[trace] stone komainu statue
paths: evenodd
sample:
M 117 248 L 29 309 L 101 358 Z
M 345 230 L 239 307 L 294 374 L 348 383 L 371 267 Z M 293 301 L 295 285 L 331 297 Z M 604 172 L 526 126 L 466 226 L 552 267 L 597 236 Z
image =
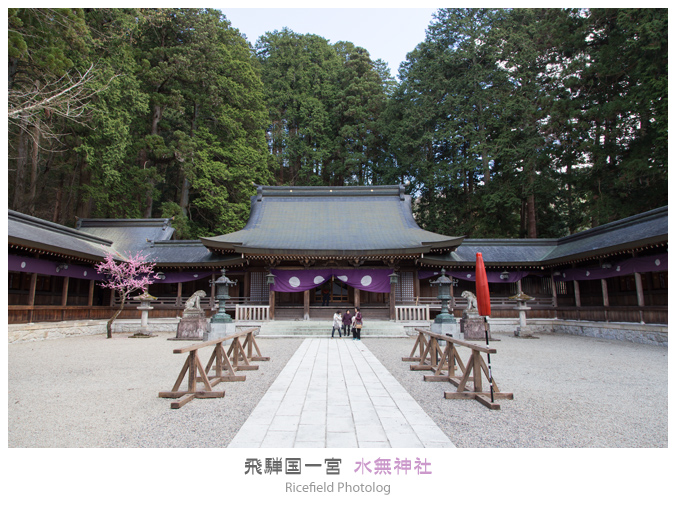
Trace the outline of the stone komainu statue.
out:
M 202 290 L 198 290 L 189 297 L 185 304 L 185 309 L 196 309 L 201 310 L 200 303 L 200 298 L 206 297 L 206 293 Z
M 478 311 L 477 301 L 476 297 L 473 292 L 467 291 L 463 291 L 461 295 L 461 297 L 465 298 L 468 302 L 467 311 Z

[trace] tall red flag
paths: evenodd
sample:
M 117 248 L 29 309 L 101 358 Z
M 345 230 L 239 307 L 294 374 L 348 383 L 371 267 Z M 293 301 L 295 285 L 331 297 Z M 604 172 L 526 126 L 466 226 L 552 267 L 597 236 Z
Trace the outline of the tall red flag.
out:
M 476 292 L 478 309 L 481 316 L 490 316 L 491 312 L 489 288 L 484 264 L 482 256 L 482 253 L 476 253 Z

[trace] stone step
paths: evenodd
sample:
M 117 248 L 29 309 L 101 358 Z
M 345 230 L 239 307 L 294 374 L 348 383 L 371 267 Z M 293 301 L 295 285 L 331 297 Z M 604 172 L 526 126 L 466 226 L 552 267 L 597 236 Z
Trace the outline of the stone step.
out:
M 330 322 L 294 321 L 275 321 L 262 323 L 259 335 L 261 337 L 289 337 L 293 336 L 306 337 L 310 336 L 325 337 L 330 337 L 332 329 Z M 361 333 L 362 337 L 408 337 L 403 324 L 395 322 L 386 322 L 378 321 L 365 324 Z

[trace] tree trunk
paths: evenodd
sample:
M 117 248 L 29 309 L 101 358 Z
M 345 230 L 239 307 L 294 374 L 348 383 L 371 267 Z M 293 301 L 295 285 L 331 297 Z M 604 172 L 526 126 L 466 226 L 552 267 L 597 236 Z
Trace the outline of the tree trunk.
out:
M 83 218 L 90 218 L 93 203 L 91 198 L 85 198 L 83 188 L 86 186 L 91 184 L 91 171 L 89 170 L 87 161 L 83 159 L 79 164 L 78 171 L 79 179 L 76 210 L 76 216 Z
M 527 198 L 527 221 L 528 231 L 527 238 L 537 238 L 536 211 L 535 205 L 536 205 L 534 192 L 535 192 L 534 186 L 535 180 L 534 168 L 532 165 L 529 170 L 529 192 Z
M 528 238 L 537 238 L 536 214 L 535 207 L 535 197 L 533 193 L 530 193 L 527 198 L 527 216 L 528 234 Z
M 62 201 L 63 195 L 63 175 L 59 179 L 59 183 L 56 192 L 54 205 L 54 209 L 52 217 L 52 222 L 58 223 Z
M 26 124 L 25 117 L 22 116 L 21 121 L 21 126 L 19 130 L 17 149 L 16 174 L 15 175 L 14 194 L 12 204 L 12 209 L 20 212 L 24 211 L 23 207 L 25 190 L 25 183 L 27 156 L 27 138 L 25 130 Z
M 36 118 L 35 123 L 33 137 L 33 148 L 31 158 L 31 167 L 29 191 L 28 202 L 28 214 L 34 215 L 35 211 L 37 183 L 38 175 L 39 149 L 40 127 L 40 120 Z
M 144 218 L 152 218 L 153 200 L 153 194 L 156 182 L 154 178 L 151 178 L 149 181 L 150 186 L 147 191 L 146 196 L 145 209 L 144 214 Z
M 113 338 L 112 337 L 112 327 L 113 323 L 122 311 L 123 310 L 125 298 L 121 296 L 121 304 L 119 309 L 107 323 L 107 339 Z

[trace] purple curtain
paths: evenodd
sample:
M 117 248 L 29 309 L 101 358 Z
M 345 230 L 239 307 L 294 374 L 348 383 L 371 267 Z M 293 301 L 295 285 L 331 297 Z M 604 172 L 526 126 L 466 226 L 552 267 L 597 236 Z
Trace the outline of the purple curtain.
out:
M 187 282 L 211 276 L 211 271 L 206 272 L 204 271 L 178 272 L 174 272 L 164 273 L 161 269 L 156 267 L 155 272 L 163 272 L 164 275 L 164 279 L 156 279 L 153 283 L 172 283 Z M 221 276 L 219 271 L 216 272 L 217 277 Z M 226 276 L 234 273 L 226 272 Z
M 97 273 L 94 266 L 87 266 L 73 265 L 62 262 L 36 258 L 25 257 L 13 255 L 8 255 L 8 270 L 11 271 L 33 273 L 55 276 L 86 279 L 104 280 L 104 276 Z
M 668 253 L 649 256 L 633 258 L 618 262 L 607 261 L 605 266 L 597 266 L 582 268 L 573 268 L 562 270 L 559 275 L 554 276 L 554 281 L 595 280 L 629 275 L 636 272 L 643 273 L 641 272 L 668 271 Z
M 369 292 L 390 293 L 390 280 L 389 275 L 393 273 L 393 269 L 331 269 L 287 270 L 272 269 L 271 273 L 276 276 L 274 285 L 270 289 L 279 292 L 300 292 L 313 289 L 330 280 L 332 276 L 352 287 Z
M 70 264 L 63 262 L 12 255 L 8 255 L 8 270 L 11 271 L 33 273 L 64 277 L 87 279 L 94 279 L 98 281 L 102 281 L 106 278 L 97 272 L 94 266 L 83 266 Z M 165 278 L 155 280 L 154 283 L 171 283 L 186 282 L 204 278 L 210 276 L 212 271 L 190 271 L 188 272 L 174 272 L 164 273 Z M 243 273 L 243 271 L 227 271 L 226 275 L 230 274 Z M 163 269 L 155 267 L 155 273 L 159 272 Z M 216 271 L 219 277 L 221 272 Z M 67 264 L 67 268 L 62 267 Z

